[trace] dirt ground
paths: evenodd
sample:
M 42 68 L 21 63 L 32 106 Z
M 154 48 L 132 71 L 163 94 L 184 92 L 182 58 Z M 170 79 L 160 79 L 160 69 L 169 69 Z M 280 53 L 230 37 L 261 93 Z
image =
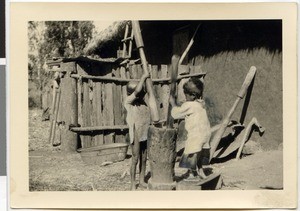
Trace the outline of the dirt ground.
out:
M 130 156 L 123 161 L 104 166 L 96 165 L 87 165 L 81 159 L 80 152 L 69 153 L 61 152 L 59 147 L 53 147 L 48 142 L 50 121 L 41 121 L 42 110 L 29 110 L 29 185 L 30 191 L 107 191 L 111 190 L 116 191 L 125 191 L 130 189 L 130 176 L 128 173 L 131 161 Z M 283 189 L 283 157 L 282 150 L 275 150 L 273 151 L 261 151 L 252 155 L 246 156 L 237 161 L 233 159 L 226 162 L 213 164 L 205 167 L 205 170 L 220 171 L 222 176 L 223 182 L 221 190 L 243 190 L 266 189 Z M 178 161 L 175 166 L 175 176 L 180 176 L 186 171 L 178 167 Z M 150 175 L 148 166 L 147 168 L 148 176 Z M 138 190 L 146 190 L 139 187 Z

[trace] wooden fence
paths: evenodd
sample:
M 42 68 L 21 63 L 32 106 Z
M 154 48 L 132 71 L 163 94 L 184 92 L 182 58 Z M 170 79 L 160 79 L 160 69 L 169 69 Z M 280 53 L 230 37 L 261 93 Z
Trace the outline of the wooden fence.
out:
M 73 93 L 76 97 L 77 106 L 76 107 L 78 126 L 69 128 L 70 130 L 77 133 L 80 141 L 79 147 L 85 148 L 112 143 L 124 143 L 128 141 L 128 127 L 125 122 L 126 114 L 123 104 L 124 100 L 127 96 L 126 85 L 130 80 L 137 80 L 142 77 L 143 71 L 141 65 L 138 64 L 130 65 L 126 68 L 112 63 L 80 62 L 72 62 L 75 68 L 70 72 L 66 76 L 76 80 L 76 87 Z M 170 67 L 167 65 L 149 65 L 150 74 L 153 82 L 160 115 L 162 121 L 166 119 L 170 87 Z M 182 88 L 182 84 L 192 76 L 201 77 L 205 75 L 199 66 L 191 66 L 181 65 L 179 68 L 178 84 L 177 88 L 179 101 L 183 99 Z M 68 112 L 68 108 L 59 106 L 60 114 L 59 121 L 63 121 L 62 117 L 64 112 Z M 64 73 L 63 64 L 60 69 Z M 60 101 L 60 105 L 64 104 Z

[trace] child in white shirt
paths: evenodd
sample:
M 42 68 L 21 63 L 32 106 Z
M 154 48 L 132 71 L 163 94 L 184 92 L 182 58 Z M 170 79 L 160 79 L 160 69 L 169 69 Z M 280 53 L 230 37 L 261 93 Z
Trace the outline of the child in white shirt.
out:
M 201 179 L 205 179 L 206 177 L 202 167 L 202 155 L 201 157 L 202 148 L 209 148 L 209 142 L 211 135 L 211 129 L 210 124 L 205 107 L 205 104 L 203 98 L 203 85 L 202 81 L 196 78 L 192 78 L 185 83 L 183 87 L 186 100 L 181 106 L 177 106 L 173 97 L 170 98 L 170 103 L 173 107 L 171 113 L 172 117 L 175 119 L 185 118 L 185 128 L 187 132 L 187 139 L 185 144 L 185 148 L 180 162 L 178 167 L 189 168 L 189 173 L 195 176 L 199 176 Z

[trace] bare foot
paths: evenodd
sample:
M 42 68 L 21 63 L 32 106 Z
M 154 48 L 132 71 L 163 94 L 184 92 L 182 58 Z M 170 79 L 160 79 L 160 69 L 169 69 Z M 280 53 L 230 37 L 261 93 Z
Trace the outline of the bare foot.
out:
M 143 182 L 140 182 L 139 185 L 139 187 L 143 188 L 147 188 L 147 183 Z
M 135 191 L 136 189 L 136 185 L 137 184 L 133 183 L 131 185 L 131 191 Z

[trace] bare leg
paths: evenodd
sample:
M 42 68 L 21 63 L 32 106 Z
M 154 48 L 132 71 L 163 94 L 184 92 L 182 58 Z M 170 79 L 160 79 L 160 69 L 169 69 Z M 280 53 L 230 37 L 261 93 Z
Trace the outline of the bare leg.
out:
M 140 172 L 139 182 L 140 186 L 145 187 L 147 187 L 147 184 L 145 182 L 146 163 L 147 159 L 147 141 L 142 141 L 144 142 L 140 142 Z
M 138 141 L 135 141 L 132 145 L 131 143 L 132 155 L 132 161 L 130 170 L 131 178 L 131 190 L 136 190 L 135 175 L 136 177 L 136 169 L 139 157 L 140 145 Z

